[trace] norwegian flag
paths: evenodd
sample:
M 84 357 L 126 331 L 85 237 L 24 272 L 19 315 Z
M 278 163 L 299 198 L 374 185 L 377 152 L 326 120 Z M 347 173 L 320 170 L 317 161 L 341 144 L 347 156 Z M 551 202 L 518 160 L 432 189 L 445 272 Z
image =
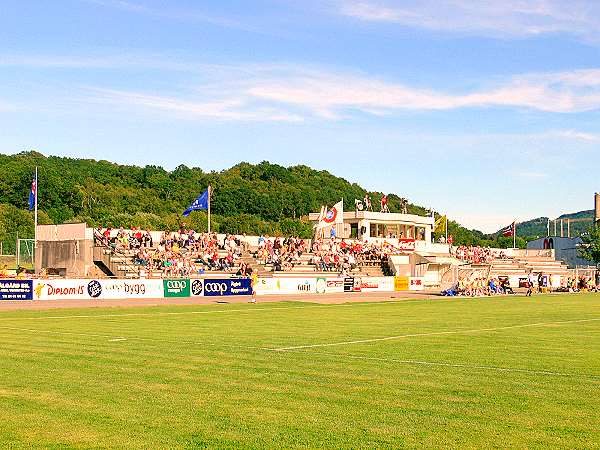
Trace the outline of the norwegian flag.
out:
M 35 206 L 35 204 L 37 193 L 37 181 L 35 177 L 32 182 L 31 191 L 30 189 L 29 198 L 29 211 L 33 210 Z
M 510 237 L 515 236 L 516 232 L 516 224 L 514 221 L 512 224 L 502 230 L 501 231 L 500 233 L 505 237 Z

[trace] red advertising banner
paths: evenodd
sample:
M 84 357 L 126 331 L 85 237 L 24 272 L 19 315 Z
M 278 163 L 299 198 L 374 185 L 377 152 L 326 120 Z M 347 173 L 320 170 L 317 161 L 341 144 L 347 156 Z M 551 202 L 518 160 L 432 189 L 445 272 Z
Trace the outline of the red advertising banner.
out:
M 398 241 L 398 245 L 399 249 L 405 252 L 414 252 L 416 248 L 416 243 L 415 239 L 399 239 Z

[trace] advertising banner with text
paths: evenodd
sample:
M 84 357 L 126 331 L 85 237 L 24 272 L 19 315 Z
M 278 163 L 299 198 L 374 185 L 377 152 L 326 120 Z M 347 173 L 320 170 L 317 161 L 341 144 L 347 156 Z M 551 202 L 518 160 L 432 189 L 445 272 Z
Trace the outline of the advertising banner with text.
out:
M 4 279 L 0 279 L 0 300 L 33 300 L 33 284 L 32 280 Z
M 251 295 L 252 293 L 251 278 L 214 279 L 210 279 L 208 278 L 203 280 L 203 287 L 202 291 L 204 296 L 220 296 L 243 295 Z M 199 285 L 197 283 L 196 289 L 197 291 Z
M 92 298 L 113 299 L 144 298 L 164 298 L 164 285 L 162 279 L 148 280 L 139 279 L 137 280 L 92 280 L 88 285 L 88 292 Z
M 190 279 L 168 279 L 163 281 L 163 285 L 164 293 L 165 298 L 174 297 L 190 297 Z

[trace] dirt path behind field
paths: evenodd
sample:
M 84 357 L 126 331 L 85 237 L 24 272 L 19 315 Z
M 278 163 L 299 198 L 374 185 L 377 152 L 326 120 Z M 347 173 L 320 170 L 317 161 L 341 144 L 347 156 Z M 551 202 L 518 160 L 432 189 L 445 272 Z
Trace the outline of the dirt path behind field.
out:
M 0 301 L 0 311 L 19 310 L 41 310 L 63 308 L 91 308 L 161 306 L 172 305 L 204 305 L 248 303 L 252 297 L 246 296 L 226 296 L 220 297 L 161 298 L 151 299 L 83 300 L 44 300 L 22 301 Z M 268 303 L 284 301 L 293 301 L 323 304 L 336 304 L 354 302 L 377 302 L 421 298 L 440 298 L 439 292 L 422 292 L 410 291 L 407 292 L 344 293 L 328 294 L 282 295 L 257 296 L 257 303 Z

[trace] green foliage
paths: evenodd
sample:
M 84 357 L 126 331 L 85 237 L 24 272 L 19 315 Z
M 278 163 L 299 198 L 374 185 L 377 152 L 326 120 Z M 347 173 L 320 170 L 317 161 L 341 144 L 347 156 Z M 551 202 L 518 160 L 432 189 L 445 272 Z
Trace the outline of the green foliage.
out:
M 581 257 L 590 261 L 593 261 L 600 264 L 600 226 L 590 227 L 589 232 L 582 235 L 583 244 L 578 251 Z
M 264 161 L 256 165 L 243 162 L 221 172 L 204 173 L 201 169 L 181 165 L 171 172 L 154 165 L 142 167 L 115 164 L 110 162 L 45 156 L 36 152 L 24 152 L 12 156 L 0 155 L 0 204 L 12 206 L 11 213 L 1 221 L 9 224 L 0 229 L 0 240 L 9 243 L 17 231 L 23 236 L 31 235 L 33 231 L 32 214 L 26 211 L 28 195 L 35 167 L 39 166 L 39 193 L 40 223 L 86 222 L 91 226 L 140 226 L 144 228 L 174 230 L 184 223 L 199 231 L 207 230 L 207 213 L 194 211 L 187 219 L 180 214 L 198 194 L 211 184 L 214 192 L 212 204 L 212 230 L 224 232 L 255 234 L 312 236 L 312 228 L 306 217 L 309 213 L 319 211 L 321 204 L 332 205 L 343 198 L 347 208 L 353 208 L 354 199 L 362 199 L 366 191 L 362 187 L 324 171 L 318 171 L 303 165 L 285 167 Z M 449 230 L 457 244 L 479 245 L 498 242 L 480 232 L 467 229 L 450 220 Z M 429 214 L 425 208 L 408 203 L 406 199 L 390 193 L 388 202 L 391 212 L 400 212 L 405 205 L 408 213 L 421 215 Z M 383 192 L 369 192 L 376 211 Z

